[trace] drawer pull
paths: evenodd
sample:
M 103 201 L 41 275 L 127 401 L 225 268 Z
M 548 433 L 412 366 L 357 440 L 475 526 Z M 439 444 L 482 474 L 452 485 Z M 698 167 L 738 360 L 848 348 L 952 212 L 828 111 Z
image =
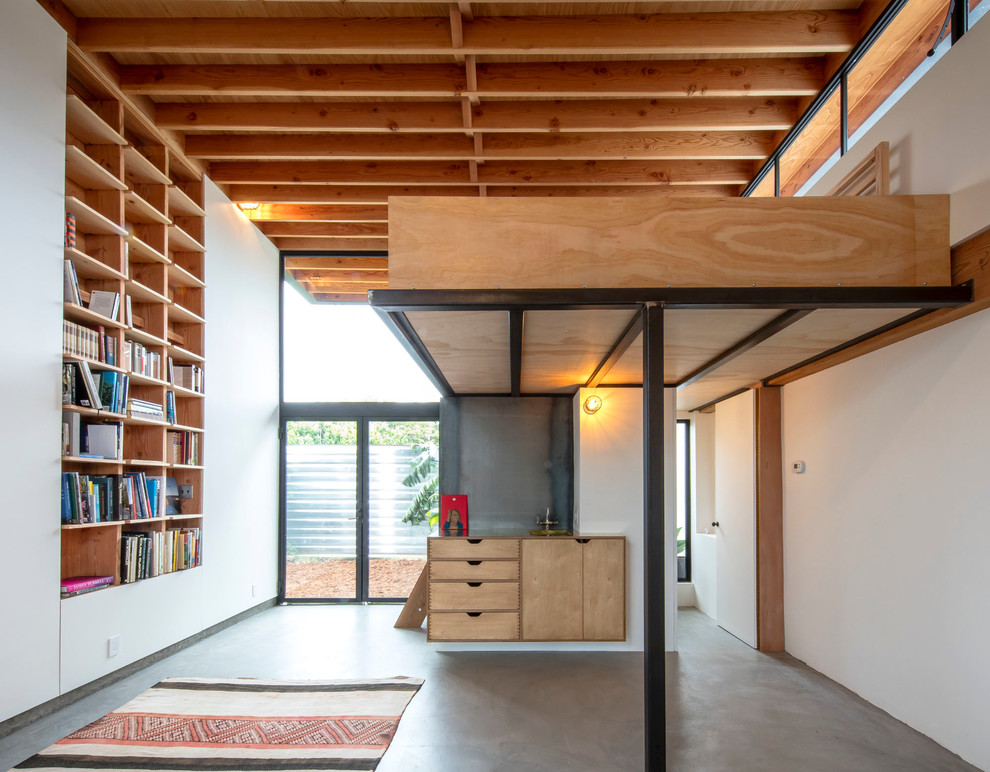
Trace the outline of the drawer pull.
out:
M 469 539 L 471 538 L 467 539 L 467 542 L 471 544 L 480 544 L 482 541 L 482 539 Z
M 475 618 L 480 617 L 483 612 L 466 612 L 469 617 L 471 617 Z
M 589 539 L 583 538 L 585 539 L 577 539 L 576 541 L 581 544 L 585 544 L 589 543 L 590 539 Z
M 474 588 L 480 587 L 483 584 L 480 582 L 467 582 L 468 586 Z
M 478 560 L 474 560 L 472 561 L 467 561 L 468 565 L 475 566 L 481 565 L 482 561 Z

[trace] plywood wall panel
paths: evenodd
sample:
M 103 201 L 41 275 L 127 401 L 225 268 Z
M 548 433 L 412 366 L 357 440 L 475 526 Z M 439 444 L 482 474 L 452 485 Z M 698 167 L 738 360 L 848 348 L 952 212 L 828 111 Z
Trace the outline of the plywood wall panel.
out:
M 389 199 L 390 289 L 438 289 L 687 286 L 875 286 L 944 285 L 949 283 L 948 196 L 893 196 L 754 199 L 654 198 L 508 199 L 504 198 L 409 197 Z

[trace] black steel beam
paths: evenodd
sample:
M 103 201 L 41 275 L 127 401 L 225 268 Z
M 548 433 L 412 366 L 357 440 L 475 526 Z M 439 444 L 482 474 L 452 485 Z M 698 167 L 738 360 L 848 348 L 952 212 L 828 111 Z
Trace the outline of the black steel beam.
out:
M 842 78 L 848 74 L 869 50 L 909 0 L 891 0 L 884 10 L 867 32 L 847 56 L 840 67 L 823 87 L 789 132 L 785 136 L 774 151 L 739 196 L 746 197 L 752 194 L 766 175 L 772 170 L 779 176 L 779 160 L 808 125 L 831 98 Z
M 370 305 L 377 310 L 392 314 L 416 311 L 484 310 L 488 311 L 535 310 L 584 310 L 625 308 L 634 309 L 647 303 L 662 303 L 666 309 L 693 309 L 702 310 L 727 309 L 914 308 L 959 307 L 972 301 L 972 282 L 954 286 L 913 286 L 879 287 L 842 286 L 828 287 L 730 287 L 570 289 L 462 290 L 373 290 L 369 292 Z
M 355 420 L 362 417 L 378 420 L 438 420 L 440 412 L 439 402 L 405 403 L 381 403 L 373 402 L 327 403 L 299 402 L 297 403 L 283 403 L 282 408 L 282 417 L 286 420 Z
M 645 592 L 644 647 L 645 737 L 646 769 L 652 772 L 663 772 L 666 768 L 665 633 L 667 590 L 665 564 L 664 449 L 664 374 L 663 305 L 650 303 L 643 311 L 643 394 L 644 416 L 643 436 L 644 448 L 644 584 Z
M 399 311 L 375 308 L 379 315 L 406 350 L 418 364 L 443 397 L 449 397 L 454 396 L 454 392 L 437 364 L 403 312 Z
M 954 46 L 969 29 L 969 4 L 968 0 L 955 0 L 951 7 L 951 44 Z
M 697 381 L 726 364 L 747 351 L 764 342 L 812 312 L 811 310 L 791 310 L 785 312 L 700 367 L 676 385 L 679 389 L 687 386 Z
M 584 386 L 591 389 L 597 387 L 612 368 L 621 358 L 635 340 L 641 334 L 643 327 L 643 316 L 642 312 L 637 312 L 622 333 L 605 357 L 598 365 Z
M 907 315 L 821 353 L 786 368 L 762 380 L 764 384 L 770 386 L 778 385 L 774 381 L 794 371 L 863 342 L 909 322 L 932 313 L 932 309 L 923 309 Z
M 511 396 L 520 397 L 521 389 L 522 352 L 524 328 L 524 311 L 516 309 L 509 310 L 510 369 Z

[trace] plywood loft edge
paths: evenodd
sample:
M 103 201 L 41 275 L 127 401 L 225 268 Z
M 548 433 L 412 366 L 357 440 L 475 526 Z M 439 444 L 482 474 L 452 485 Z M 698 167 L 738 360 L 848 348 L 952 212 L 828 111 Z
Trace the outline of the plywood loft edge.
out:
M 947 196 L 877 196 L 871 197 L 735 198 L 726 199 L 680 198 L 632 199 L 628 198 L 536 199 L 429 197 L 405 197 L 389 199 L 390 289 L 450 289 L 604 287 L 889 286 L 947 285 L 951 281 Z

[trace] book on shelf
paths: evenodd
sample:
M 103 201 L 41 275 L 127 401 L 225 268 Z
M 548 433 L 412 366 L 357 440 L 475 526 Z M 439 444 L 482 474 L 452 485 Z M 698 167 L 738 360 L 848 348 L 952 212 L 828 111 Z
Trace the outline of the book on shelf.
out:
M 80 577 L 71 577 L 61 580 L 61 597 L 69 597 L 100 589 L 113 584 L 114 580 L 114 576 L 84 576 Z
M 76 412 L 64 411 L 62 417 L 62 456 L 78 457 L 81 449 L 81 433 L 82 427 L 80 414 Z
M 165 515 L 177 515 L 182 514 L 181 509 L 181 501 L 179 494 L 178 481 L 173 477 L 167 477 L 165 490 L 166 500 L 166 504 Z
M 166 414 L 165 418 L 168 423 L 173 424 L 177 423 L 176 416 L 176 410 L 175 395 L 173 391 L 169 390 L 166 393 L 166 406 L 165 404 Z
M 127 403 L 127 407 L 128 413 L 131 417 L 162 421 L 166 420 L 163 404 L 134 398 L 130 398 Z
M 164 542 L 164 560 L 166 572 L 183 570 L 201 565 L 201 532 L 199 528 L 176 528 L 166 530 Z
M 144 345 L 137 341 L 125 340 L 123 357 L 125 370 L 160 380 L 161 376 L 161 354 L 148 350 Z
M 122 460 L 123 452 L 123 425 L 117 421 L 108 423 L 92 423 L 84 424 L 81 436 L 81 455 L 110 460 Z
M 66 302 L 81 306 L 82 302 L 78 280 L 73 261 L 65 258 L 64 263 L 64 276 L 63 299 Z
M 76 216 L 66 211 L 65 219 L 64 247 L 75 248 L 76 246 Z
M 171 381 L 175 386 L 200 393 L 204 392 L 204 375 L 203 368 L 197 365 L 187 364 L 172 364 L 170 361 Z
M 66 319 L 63 319 L 63 354 L 75 358 L 84 358 L 116 366 L 116 337 L 106 334 L 103 327 L 93 329 Z
M 186 431 L 167 431 L 167 459 L 171 464 L 188 465 L 199 465 L 199 433 Z
M 89 310 L 115 321 L 118 313 L 120 300 L 120 294 L 116 292 L 104 290 L 94 290 L 90 293 Z
M 79 524 L 111 522 L 125 519 L 122 503 L 121 475 L 90 475 L 74 472 L 63 472 L 62 477 L 61 518 L 62 524 Z
M 124 310 L 125 309 L 124 323 L 129 328 L 133 326 L 132 300 L 130 295 L 126 295 L 125 298 Z

